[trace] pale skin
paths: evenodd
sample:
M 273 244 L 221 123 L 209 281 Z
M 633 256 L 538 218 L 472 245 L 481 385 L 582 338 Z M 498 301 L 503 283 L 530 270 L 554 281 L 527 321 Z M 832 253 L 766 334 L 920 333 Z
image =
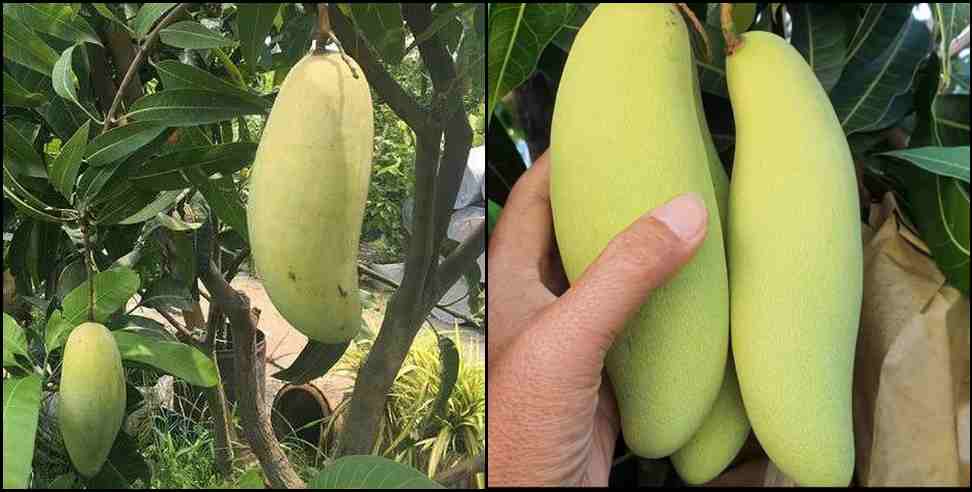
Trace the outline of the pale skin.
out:
M 489 333 L 488 342 L 488 486 L 607 486 L 615 446 L 620 430 L 615 398 L 604 373 L 604 357 L 625 323 L 650 296 L 694 256 L 706 236 L 709 215 L 697 194 L 682 195 L 653 211 L 649 211 L 614 238 L 599 257 L 572 286 L 568 285 L 556 248 L 549 196 L 549 154 L 545 154 L 516 183 L 489 243 L 488 298 Z

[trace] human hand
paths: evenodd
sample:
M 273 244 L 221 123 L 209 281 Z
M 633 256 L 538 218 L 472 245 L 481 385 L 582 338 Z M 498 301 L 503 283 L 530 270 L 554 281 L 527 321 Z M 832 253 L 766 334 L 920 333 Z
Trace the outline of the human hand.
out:
M 549 153 L 541 157 L 516 183 L 491 239 L 488 260 L 488 430 L 488 486 L 606 486 L 620 428 L 615 398 L 603 375 L 604 358 L 628 319 L 633 316 L 655 289 L 663 285 L 694 256 L 706 236 L 708 217 L 703 200 L 695 194 L 683 195 L 637 220 L 612 240 L 599 257 L 572 286 L 568 286 L 555 244 L 549 193 Z

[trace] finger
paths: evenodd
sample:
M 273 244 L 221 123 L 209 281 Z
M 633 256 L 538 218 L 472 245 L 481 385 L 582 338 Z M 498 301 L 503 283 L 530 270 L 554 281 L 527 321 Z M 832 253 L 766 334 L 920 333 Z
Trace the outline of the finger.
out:
M 558 258 L 555 252 L 549 194 L 549 158 L 545 153 L 518 181 L 511 193 L 499 222 L 494 231 L 488 250 L 488 274 L 487 307 L 491 328 L 488 355 L 499 354 L 501 347 L 521 333 L 534 314 L 558 299 L 551 291 L 551 286 L 558 283 L 566 284 Z M 551 271 L 560 271 L 560 276 L 552 275 Z
M 549 152 L 544 154 L 521 177 L 514 186 L 494 231 L 490 246 L 491 254 L 504 262 L 503 266 L 515 271 L 530 270 L 535 272 L 553 247 L 553 226 L 549 190 Z
M 555 327 L 547 335 L 557 338 L 578 355 L 592 354 L 591 361 L 598 370 L 604 356 L 626 323 L 646 301 L 653 290 L 663 285 L 691 260 L 706 237 L 708 214 L 704 202 L 697 194 L 691 193 L 679 197 L 637 220 L 612 240 L 600 255 L 585 271 L 581 277 L 550 310 L 556 321 L 547 325 Z

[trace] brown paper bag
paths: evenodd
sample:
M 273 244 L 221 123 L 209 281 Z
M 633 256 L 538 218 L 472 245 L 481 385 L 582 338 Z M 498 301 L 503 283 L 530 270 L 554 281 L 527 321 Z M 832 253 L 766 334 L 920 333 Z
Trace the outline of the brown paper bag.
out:
M 945 286 L 945 279 L 927 252 L 927 248 L 906 226 L 893 197 L 889 193 L 882 204 L 873 206 L 870 222 L 874 234 L 865 246 L 865 287 L 862 320 L 855 365 L 854 408 L 858 482 L 865 486 L 968 485 L 969 319 L 969 301 L 955 290 Z M 964 405 L 965 411 L 964 432 L 960 416 Z M 961 442 L 964 434 L 964 475 Z

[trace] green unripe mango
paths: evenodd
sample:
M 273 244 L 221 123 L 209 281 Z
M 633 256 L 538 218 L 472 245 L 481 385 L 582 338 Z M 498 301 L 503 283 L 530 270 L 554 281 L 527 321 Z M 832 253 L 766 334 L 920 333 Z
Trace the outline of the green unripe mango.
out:
M 736 457 L 748 438 L 751 428 L 744 407 L 734 367 L 730 360 L 719 396 L 702 426 L 689 442 L 670 458 L 678 474 L 686 483 L 694 485 L 704 484 L 718 477 Z
M 678 474 L 686 483 L 694 485 L 704 484 L 718 477 L 733 461 L 748 438 L 751 428 L 740 393 L 734 366 L 730 358 L 721 390 L 715 404 L 700 428 L 688 443 L 670 458 Z M 729 180 L 711 138 L 701 102 L 701 92 L 696 84 L 699 101 L 699 118 L 704 138 L 715 190 L 723 223 L 726 224 L 728 216 Z
M 113 336 L 107 328 L 97 323 L 84 323 L 73 330 L 65 345 L 58 403 L 58 422 L 65 446 L 71 461 L 81 475 L 90 478 L 98 474 L 105 462 L 124 420 L 126 405 L 126 390 L 125 375 L 120 352 Z
M 551 142 L 551 199 L 556 237 L 568 279 L 575 282 L 615 236 L 642 215 L 685 192 L 699 192 L 711 212 L 718 209 L 692 87 L 694 70 L 688 31 L 678 11 L 670 4 L 599 4 L 577 34 L 566 63 L 555 106 Z M 702 424 L 717 398 L 724 376 L 728 352 L 729 317 L 728 282 L 722 226 L 719 214 L 710 213 L 708 235 L 695 258 L 666 286 L 658 290 L 626 326 L 607 356 L 606 367 L 618 401 L 624 440 L 636 455 L 648 458 L 666 457 L 683 446 Z
M 727 59 L 727 81 L 737 129 L 735 161 L 730 191 L 729 262 L 731 292 L 732 348 L 744 404 L 755 434 L 770 458 L 784 474 L 802 485 L 847 486 L 855 469 L 851 395 L 854 358 L 862 299 L 863 267 L 858 189 L 849 146 L 828 97 L 801 54 L 780 37 L 766 32 L 752 32 L 742 35 L 743 44 Z
M 270 115 L 257 151 L 250 183 L 248 210 L 249 236 L 255 264 L 270 298 L 283 317 L 296 329 L 311 339 L 328 344 L 348 342 L 359 331 L 361 320 L 357 260 L 360 237 L 371 174 L 374 139 L 374 120 L 371 93 L 363 72 L 352 59 L 333 53 L 307 55 L 294 66 L 284 80 Z

